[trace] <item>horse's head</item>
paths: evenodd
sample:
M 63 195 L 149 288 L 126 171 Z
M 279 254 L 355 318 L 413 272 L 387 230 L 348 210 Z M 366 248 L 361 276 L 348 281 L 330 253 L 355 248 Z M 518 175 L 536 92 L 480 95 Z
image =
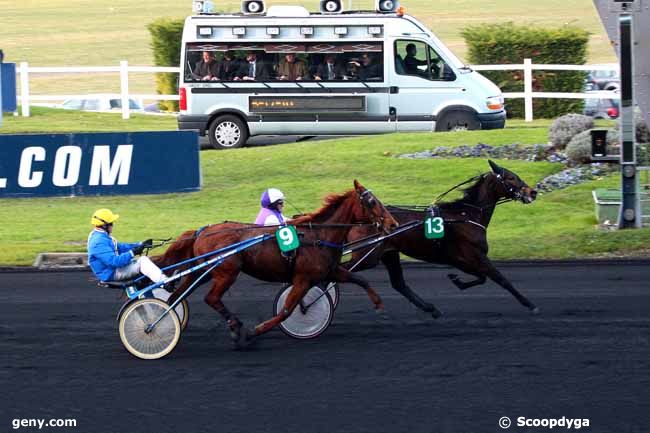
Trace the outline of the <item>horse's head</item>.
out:
M 396 228 L 399 224 L 385 207 L 380 200 L 375 197 L 371 190 L 367 189 L 356 180 L 354 180 L 354 187 L 358 197 L 360 206 L 355 206 L 355 219 L 359 220 L 368 219 L 379 229 L 386 233 L 391 231 Z
M 508 199 L 520 201 L 526 204 L 530 203 L 536 199 L 537 192 L 526 184 L 519 176 L 511 171 L 499 166 L 491 160 L 488 160 L 493 173 L 496 177 L 498 183 L 503 189 L 503 197 Z

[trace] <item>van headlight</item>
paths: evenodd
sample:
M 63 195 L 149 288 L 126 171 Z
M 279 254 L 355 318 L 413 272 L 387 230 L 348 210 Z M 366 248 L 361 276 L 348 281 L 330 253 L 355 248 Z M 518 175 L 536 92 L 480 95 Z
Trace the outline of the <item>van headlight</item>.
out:
M 501 109 L 503 108 L 504 100 L 503 96 L 495 96 L 493 97 L 488 97 L 486 101 L 487 108 L 493 110 Z

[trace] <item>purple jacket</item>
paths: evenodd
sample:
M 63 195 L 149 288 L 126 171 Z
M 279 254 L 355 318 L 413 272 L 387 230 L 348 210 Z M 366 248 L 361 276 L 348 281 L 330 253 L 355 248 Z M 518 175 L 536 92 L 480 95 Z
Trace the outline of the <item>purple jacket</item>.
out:
M 258 214 L 254 224 L 265 226 L 272 225 L 277 225 L 284 224 L 285 218 L 278 210 L 263 207 Z

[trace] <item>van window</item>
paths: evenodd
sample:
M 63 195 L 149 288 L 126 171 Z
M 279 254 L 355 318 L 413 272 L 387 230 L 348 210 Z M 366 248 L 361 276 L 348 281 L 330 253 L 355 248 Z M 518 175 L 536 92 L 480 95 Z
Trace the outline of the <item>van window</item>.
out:
M 421 41 L 411 40 L 397 40 L 395 43 L 395 70 L 398 75 L 406 75 L 417 76 L 424 79 L 436 81 L 453 81 L 456 77 L 452 70 L 444 61 L 434 49 Z
M 230 43 L 218 44 L 187 44 L 183 69 L 184 82 L 229 81 L 253 80 L 258 81 L 383 81 L 383 44 L 375 42 L 309 43 L 302 41 L 297 43 L 255 44 Z M 255 65 L 250 64 L 254 57 Z

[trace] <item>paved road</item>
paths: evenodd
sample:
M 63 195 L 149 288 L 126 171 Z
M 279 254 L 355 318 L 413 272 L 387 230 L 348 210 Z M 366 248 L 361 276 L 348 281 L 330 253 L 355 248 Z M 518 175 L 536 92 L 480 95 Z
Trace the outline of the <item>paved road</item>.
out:
M 315 141 L 331 139 L 338 136 L 321 136 L 313 137 L 289 135 L 277 135 L 275 136 L 256 136 L 249 139 L 246 145 L 248 147 L 256 147 L 289 143 L 293 143 L 306 140 Z M 213 148 L 210 144 L 207 136 L 200 137 L 201 150 L 212 150 Z
M 380 318 L 371 310 L 369 300 L 353 286 L 345 287 L 333 325 L 316 341 L 294 341 L 275 331 L 244 352 L 232 350 L 222 323 L 202 301 L 204 287 L 192 299 L 190 324 L 176 350 L 166 359 L 149 363 L 133 358 L 121 346 L 113 317 L 120 305 L 115 292 L 95 288 L 88 273 L 0 273 L 0 361 L 0 431 L 11 431 L 12 418 L 76 418 L 77 429 L 42 429 L 48 431 L 131 433 L 192 432 L 373 432 L 479 433 L 503 431 L 496 425 L 501 416 L 536 418 L 589 418 L 589 432 L 647 432 L 650 427 L 650 351 L 649 347 L 650 263 L 629 265 L 505 266 L 502 271 L 541 308 L 541 315 L 531 316 L 506 293 L 491 283 L 460 293 L 445 278 L 448 269 L 416 266 L 406 270 L 409 281 L 425 298 L 434 300 L 446 315 L 437 321 L 419 313 L 386 286 L 383 268 L 365 273 L 385 300 L 388 318 Z M 241 277 L 225 300 L 248 324 L 269 316 L 276 287 Z M 508 432 L 550 431 L 546 428 L 513 427 Z

